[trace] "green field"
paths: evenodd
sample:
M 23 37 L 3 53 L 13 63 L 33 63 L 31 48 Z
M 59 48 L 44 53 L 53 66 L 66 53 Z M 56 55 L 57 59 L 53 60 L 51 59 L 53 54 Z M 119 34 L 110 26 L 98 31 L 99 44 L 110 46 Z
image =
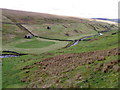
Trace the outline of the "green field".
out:
M 112 69 L 110 69 L 110 71 L 106 73 L 104 73 L 100 71 L 93 71 L 100 63 L 104 63 L 103 64 L 116 60 L 117 60 L 118 57 L 116 56 L 106 56 L 106 60 L 102 61 L 96 61 L 92 64 L 88 64 L 80 66 L 78 66 L 74 69 L 67 72 L 60 71 L 60 75 L 61 74 L 60 76 L 52 75 L 46 75 L 47 71 L 40 74 L 33 74 L 37 71 L 42 69 L 43 66 L 36 64 L 34 66 L 34 63 L 39 62 L 45 59 L 46 58 L 53 57 L 57 55 L 63 55 L 67 53 L 76 53 L 87 52 L 96 51 L 101 50 L 99 51 L 106 50 L 110 50 L 110 49 L 118 47 L 118 38 L 117 34 L 112 36 L 110 33 L 106 33 L 105 35 L 100 37 L 95 38 L 91 39 L 94 41 L 82 41 L 77 45 L 69 48 L 51 51 L 49 51 L 50 55 L 46 53 L 42 54 L 29 55 L 17 57 L 8 58 L 4 58 L 3 61 L 4 65 L 3 70 L 3 76 L 4 74 L 3 81 L 3 87 L 10 88 L 18 88 L 27 87 L 31 87 L 33 86 L 32 82 L 39 87 L 41 87 L 45 85 L 47 86 L 48 85 L 47 83 L 49 82 L 51 88 L 54 87 L 72 87 L 89 88 L 87 87 L 96 88 L 117 88 L 118 73 L 117 73 Z M 77 74 L 78 74 L 82 75 L 82 81 L 76 80 L 74 79 Z M 43 84 L 38 84 L 39 82 L 39 78 L 42 77 L 43 79 Z M 61 82 L 59 82 L 55 84 L 55 81 L 52 80 L 56 80 L 57 79 Z M 25 82 L 21 82 L 21 80 L 26 81 L 26 84 Z M 31 66 L 33 68 L 27 68 L 29 65 L 29 67 Z M 65 75 L 65 77 L 60 77 L 62 76 L 61 75 Z M 26 69 L 21 69 L 24 67 L 26 67 Z M 88 80 L 89 82 L 85 82 L 85 80 Z M 27 73 L 25 72 L 30 71 Z M 67 70 L 67 68 L 64 69 Z M 16 81 L 13 80 L 16 79 Z M 56 85 L 59 84 L 59 86 Z M 110 44 L 113 43 L 115 44 Z M 86 68 L 89 67 L 91 68 Z M 89 78 L 92 77 L 94 78 Z M 60 68 L 59 66 L 58 68 Z M 89 85 L 90 82 L 90 86 Z M 96 40 L 97 39 L 99 40 Z M 41 69 L 40 68 L 41 66 Z M 9 77 L 10 76 L 12 77 Z M 110 82 L 112 83 L 109 83 Z
M 119 73 L 120 69 L 118 65 L 119 60 L 118 57 L 119 53 L 118 52 L 118 46 L 119 42 L 118 37 L 120 33 L 116 33 L 118 30 L 118 26 L 111 24 L 100 22 L 94 21 L 90 21 L 86 19 L 73 18 L 69 17 L 65 17 L 37 14 L 39 13 L 31 13 L 8 10 L 3 10 L 3 21 L 13 23 L 22 23 L 23 28 L 21 28 L 15 24 L 3 23 L 3 46 L 2 51 L 14 51 L 19 53 L 28 54 L 21 56 L 17 57 L 13 57 L 3 58 L 2 61 L 3 66 L 2 67 L 2 87 L 5 88 L 92 88 L 118 88 L 118 81 Z M 67 48 L 63 48 L 71 41 L 59 41 L 62 40 L 72 40 L 79 39 L 86 36 L 94 35 L 98 33 L 97 31 L 103 31 L 108 30 L 102 34 L 104 35 L 91 37 L 79 42 L 78 44 Z M 31 32 L 38 37 L 34 37 L 30 39 L 23 38 L 26 35 L 31 35 L 26 29 L 27 29 Z M 48 25 L 52 29 L 47 29 Z M 40 37 L 46 37 L 44 38 L 38 38 Z M 9 54 L 4 52 L 3 54 Z M 59 39 L 61 40 L 54 40 Z M 45 17 L 46 16 L 50 17 Z
M 41 41 L 34 40 L 32 41 L 24 42 L 16 45 L 15 47 L 20 48 L 41 48 L 46 47 L 50 45 L 55 44 L 55 42 Z

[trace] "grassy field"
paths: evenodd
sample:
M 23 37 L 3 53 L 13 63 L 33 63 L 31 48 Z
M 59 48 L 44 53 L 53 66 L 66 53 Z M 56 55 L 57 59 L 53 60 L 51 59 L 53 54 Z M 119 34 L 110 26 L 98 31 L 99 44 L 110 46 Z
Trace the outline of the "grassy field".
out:
M 14 51 L 19 53 L 23 53 L 28 54 L 23 56 L 15 57 L 3 58 L 2 61 L 3 66 L 2 69 L 2 87 L 5 88 L 118 88 L 118 78 L 120 69 L 118 65 L 119 61 L 118 56 L 119 54 L 118 49 L 118 45 L 120 41 L 118 39 L 119 33 L 113 35 L 111 34 L 117 32 L 117 26 L 109 23 L 105 23 L 101 22 L 91 21 L 87 19 L 68 17 L 52 15 L 47 14 L 27 12 L 21 11 L 7 10 L 3 10 L 3 22 L 8 22 L 3 24 L 3 39 L 2 37 L 3 42 L 3 46 L 2 51 Z M 59 39 L 72 40 L 79 39 L 85 36 L 93 35 L 98 33 L 98 31 L 102 31 L 106 30 L 112 30 L 104 33 L 100 36 L 91 37 L 89 41 L 85 40 L 80 42 L 76 45 L 68 48 L 64 48 L 70 41 L 49 40 L 52 39 Z M 40 37 L 45 37 L 51 39 L 46 39 L 35 37 L 28 39 L 24 38 L 25 35 L 31 35 L 28 31 L 19 27 L 15 24 L 10 23 L 20 23 L 22 26 L 30 31 L 34 34 Z M 50 29 L 47 28 L 49 25 Z
M 54 42 L 40 41 L 34 40 L 32 41 L 24 42 L 16 45 L 15 47 L 20 48 L 41 48 L 46 47 L 50 45 L 55 44 L 55 42 Z
M 38 63 L 45 60 L 44 59 L 56 56 L 63 55 L 69 53 L 67 54 L 77 53 L 75 54 L 81 53 L 85 53 L 95 51 L 99 51 L 104 53 L 103 50 L 108 50 L 119 47 L 118 46 L 118 35 L 111 35 L 112 32 L 108 32 L 110 33 L 107 33 L 103 36 L 95 38 L 91 38 L 93 39 L 89 41 L 82 41 L 77 45 L 69 48 L 51 51 L 48 52 L 48 53 L 28 55 L 24 56 L 8 58 L 4 58 L 3 61 L 4 64 L 3 69 L 3 76 L 4 74 L 3 81 L 3 87 L 10 88 L 32 87 L 31 88 L 38 86 L 36 87 L 48 87 L 52 88 L 61 87 L 70 87 L 89 88 L 117 88 L 118 82 L 118 72 L 112 68 L 110 69 L 105 73 L 103 71 L 97 70 L 96 69 L 99 64 L 106 64 L 118 59 L 118 56 L 116 55 L 105 56 L 106 59 L 101 61 L 95 60 L 94 63 L 82 65 L 78 65 L 71 70 L 68 69 L 67 66 L 70 65 L 71 65 L 70 68 L 73 67 L 68 61 L 66 65 L 65 61 L 67 60 L 65 59 L 63 59 L 64 61 L 63 65 L 64 67 L 64 62 L 66 66 L 63 70 L 59 71 L 59 73 L 58 75 L 50 73 L 51 72 L 55 73 L 56 72 L 58 72 L 59 69 L 59 68 L 63 68 L 62 66 L 57 66 L 49 67 L 50 69 L 45 69 L 47 71 L 43 72 L 38 72 L 42 70 L 43 70 L 43 68 L 47 67 L 41 64 Z M 57 68 L 57 70 L 55 69 L 57 71 L 51 70 L 53 68 Z M 96 55 L 92 54 L 90 58 L 91 58 Z M 113 66 L 115 67 L 116 66 L 117 68 L 117 65 Z M 74 61 L 72 64 L 74 65 Z M 105 68 L 104 65 L 103 68 Z M 13 80 L 16 79 L 16 81 Z M 100 55 L 99 53 L 98 56 Z M 86 58 L 88 57 L 83 57 Z
M 65 44 L 69 43 L 65 41 L 61 41 L 49 40 L 37 38 L 32 38 L 34 39 L 19 39 L 12 42 L 4 46 L 3 45 L 3 50 L 9 51 L 7 50 L 14 51 L 21 53 L 23 53 L 32 54 L 30 53 L 35 54 L 39 54 L 53 50 L 59 49 L 65 46 L 67 45 Z M 27 44 L 28 45 L 29 44 L 28 48 L 26 45 Z M 17 47 L 18 44 L 19 47 Z

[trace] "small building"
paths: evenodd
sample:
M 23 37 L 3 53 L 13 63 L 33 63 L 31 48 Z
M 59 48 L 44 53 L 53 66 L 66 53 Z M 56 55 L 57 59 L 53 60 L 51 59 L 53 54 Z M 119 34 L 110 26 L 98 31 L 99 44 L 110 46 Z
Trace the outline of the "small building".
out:
M 30 35 L 25 35 L 24 38 L 29 39 L 30 39 L 34 36 Z
M 47 29 L 51 30 L 50 29 L 52 28 L 48 26 L 47 25 Z

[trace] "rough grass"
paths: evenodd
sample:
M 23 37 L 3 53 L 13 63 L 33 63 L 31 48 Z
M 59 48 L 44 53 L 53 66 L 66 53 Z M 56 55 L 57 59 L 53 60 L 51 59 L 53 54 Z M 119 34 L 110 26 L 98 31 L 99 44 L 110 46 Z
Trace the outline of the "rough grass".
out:
M 5 21 L 6 22 L 23 23 L 22 25 L 36 35 L 49 38 L 60 39 L 73 39 L 73 38 L 77 39 L 82 36 L 85 35 L 92 35 L 97 33 L 96 30 L 98 31 L 102 31 L 107 29 L 112 26 L 111 24 L 98 22 L 94 21 L 90 21 L 86 19 L 69 17 L 65 17 L 52 15 L 37 13 L 25 12 L 21 11 L 23 12 L 18 11 L 10 10 L 3 9 L 3 22 Z M 8 33 L 12 33 L 9 35 L 14 35 L 14 37 L 19 36 L 19 38 L 22 37 L 26 34 L 29 34 L 24 31 L 23 32 L 14 25 L 9 25 L 9 26 L 5 24 L 5 25 L 3 24 L 3 32 L 6 32 L 4 36 L 4 40 L 8 41 L 10 40 L 10 36 L 6 37 L 8 34 Z M 113 26 L 112 29 L 116 29 L 116 26 Z M 47 29 L 48 25 L 51 29 Z M 22 32 L 22 34 L 17 34 L 21 32 Z M 23 36 L 22 35 L 23 33 Z
M 103 36 L 89 38 L 92 40 L 88 41 L 80 41 L 77 45 L 64 49 L 53 51 L 50 52 L 52 53 L 57 54 L 60 55 L 58 54 L 72 53 L 78 53 L 91 51 L 100 50 L 110 49 L 113 48 L 118 47 L 118 42 L 119 44 L 118 37 L 119 35 L 118 34 L 114 35 L 112 35 L 110 34 L 117 31 L 110 31 L 112 32 L 104 33 Z
M 4 65 L 2 69 L 3 73 L 2 74 L 3 78 L 2 82 L 3 80 L 3 87 L 9 87 L 7 88 L 12 87 L 10 88 L 14 87 L 14 89 L 17 85 L 17 88 L 23 88 L 24 85 L 26 85 L 26 83 L 21 83 L 20 79 L 23 77 L 21 73 L 22 73 L 21 69 L 23 69 L 21 68 L 27 65 L 32 65 L 33 62 L 41 61 L 37 59 L 41 56 L 35 57 L 34 57 L 30 55 L 27 56 L 22 56 L 18 58 L 12 58 L 6 59 L 8 58 L 4 59 L 3 60 L 3 65 Z
M 25 88 L 23 87 L 32 88 L 87 88 L 117 88 L 118 82 L 118 77 L 117 64 L 113 65 L 112 64 L 112 68 L 104 67 L 118 60 L 118 56 L 116 54 L 116 48 L 118 48 L 118 34 L 112 35 L 111 36 L 112 32 L 116 32 L 117 31 L 108 32 L 103 34 L 103 36 L 97 37 L 92 37 L 90 41 L 82 41 L 78 44 L 69 48 L 60 49 L 65 46 L 68 42 L 57 41 L 53 40 L 49 40 L 37 38 L 27 39 L 23 39 L 24 35 L 29 34 L 26 32 L 21 30 L 15 25 L 13 25 L 3 24 L 3 50 L 8 50 L 15 51 L 19 53 L 27 53 L 28 55 L 18 57 L 4 58 L 2 59 L 3 63 L 2 71 L 2 78 L 3 88 Z M 78 39 L 84 36 L 96 34 L 97 32 L 95 31 L 93 25 L 99 31 L 106 30 L 105 26 L 111 26 L 110 24 L 97 22 L 91 22 L 87 20 L 73 18 L 71 19 L 68 17 L 51 16 L 46 14 L 30 13 L 21 12 L 17 11 L 11 11 L 7 10 L 2 13 L 7 16 L 11 19 L 10 22 L 13 21 L 11 22 L 26 23 L 22 26 L 24 26 L 29 29 L 34 33 L 37 35 L 51 38 L 66 39 Z M 50 26 L 52 28 L 50 30 L 46 29 L 47 26 Z M 4 17 L 5 21 L 9 21 L 8 19 Z M 106 73 L 102 71 L 107 70 Z M 38 42 L 42 42 L 43 44 L 38 43 Z M 100 66 L 101 63 L 104 66 Z M 116 27 L 111 28 L 115 29 Z M 45 46 L 46 44 L 46 47 L 42 47 Z M 106 53 L 111 52 L 108 54 Z M 84 64 L 81 63 L 84 62 Z M 85 56 L 82 55 L 84 54 Z
M 59 39 L 79 39 L 79 38 L 84 36 L 87 35 L 93 35 L 98 33 L 97 31 L 103 31 L 107 29 L 107 28 L 103 26 L 107 26 L 110 27 L 111 25 L 94 24 L 91 22 L 87 23 L 64 23 L 60 24 L 62 23 L 58 24 L 46 24 L 36 25 L 38 24 L 34 25 L 36 24 L 32 25 L 22 25 L 25 27 L 35 34 L 35 35 L 44 37 L 56 39 L 56 38 Z M 51 29 L 47 29 L 48 25 Z M 95 30 L 94 26 L 95 27 L 98 29 Z
M 71 37 L 71 38 L 75 36 L 80 36 L 84 34 L 91 34 L 89 33 L 94 34 L 98 33 L 92 29 L 88 27 L 84 24 L 80 23 L 81 24 L 77 23 L 73 23 L 69 24 L 49 24 L 45 25 L 47 24 L 39 25 L 23 25 L 36 35 L 44 37 L 52 38 L 57 39 L 55 38 L 60 39 L 66 39 Z M 48 30 L 47 27 L 48 26 L 52 27 L 51 28 L 51 29 Z M 65 25 L 66 27 L 67 28 L 64 27 Z M 67 33 L 68 35 L 69 36 L 66 35 Z M 76 29 L 76 33 L 75 31 Z
M 60 69 L 64 68 L 61 65 L 61 68 L 56 66 L 55 69 L 51 68 L 54 67 L 56 65 L 52 65 L 53 62 L 51 62 L 51 67 L 50 66 L 48 71 L 46 70 L 47 66 L 45 65 L 41 65 L 42 61 L 44 62 L 44 60 L 51 58 L 51 61 L 53 56 L 59 55 L 63 55 L 66 53 L 74 53 L 79 54 L 83 52 L 90 52 L 98 50 L 100 50 L 100 52 L 103 52 L 103 50 L 108 50 L 108 51 L 113 48 L 117 48 L 118 46 L 118 35 L 111 35 L 112 32 L 109 32 L 100 37 L 94 38 L 93 37 L 91 41 L 83 41 L 81 42 L 77 45 L 69 48 L 51 51 L 48 52 L 50 53 L 37 54 L 37 53 L 33 55 L 28 55 L 15 58 L 4 58 L 3 61 L 3 86 L 4 88 L 11 87 L 23 87 L 34 88 L 38 87 L 39 88 L 46 87 L 55 88 L 62 87 L 66 87 L 71 88 L 69 87 L 85 88 L 117 88 L 118 82 L 118 72 L 117 72 L 113 69 L 108 69 L 110 70 L 106 73 L 105 73 L 101 71 L 97 71 L 96 69 L 99 65 L 100 64 L 105 64 L 109 63 L 118 59 L 118 56 L 116 55 L 105 56 L 105 60 L 99 61 L 95 60 L 95 62 L 90 64 L 80 65 L 76 66 L 78 67 L 73 67 L 67 68 L 67 65 L 65 65 L 64 70 L 64 72 L 63 72 L 56 69 Z M 73 65 L 68 62 L 67 63 L 67 59 L 65 59 L 65 63 L 62 64 L 69 63 L 67 64 L 69 65 Z M 60 75 L 54 74 L 58 71 L 60 72 Z M 64 60 L 63 56 L 62 56 L 58 58 L 63 58 L 63 60 Z M 42 71 L 44 69 L 45 71 L 41 73 L 41 69 Z M 101 56 L 101 55 L 96 53 L 96 55 Z M 55 62 L 61 62 L 59 60 Z M 70 58 L 75 58 L 74 56 Z M 48 59 L 48 62 L 46 63 L 50 63 Z M 74 68 L 70 70 L 69 71 L 70 68 Z M 88 58 L 86 57 L 85 57 L 86 59 Z M 16 81 L 13 80 L 16 79 Z M 93 56 L 95 55 L 94 53 Z
M 2 36 L 3 44 L 3 45 L 7 45 L 6 44 L 17 40 L 22 38 L 27 34 L 29 34 L 25 31 L 23 31 L 19 29 L 16 25 L 6 24 L 2 24 L 2 32 L 3 38 Z

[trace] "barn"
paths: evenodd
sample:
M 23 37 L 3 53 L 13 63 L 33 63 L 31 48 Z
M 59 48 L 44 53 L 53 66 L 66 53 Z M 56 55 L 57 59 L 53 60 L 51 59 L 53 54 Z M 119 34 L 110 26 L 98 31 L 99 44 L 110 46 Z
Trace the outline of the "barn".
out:
M 30 39 L 34 36 L 30 35 L 25 35 L 24 38 L 29 39 Z

